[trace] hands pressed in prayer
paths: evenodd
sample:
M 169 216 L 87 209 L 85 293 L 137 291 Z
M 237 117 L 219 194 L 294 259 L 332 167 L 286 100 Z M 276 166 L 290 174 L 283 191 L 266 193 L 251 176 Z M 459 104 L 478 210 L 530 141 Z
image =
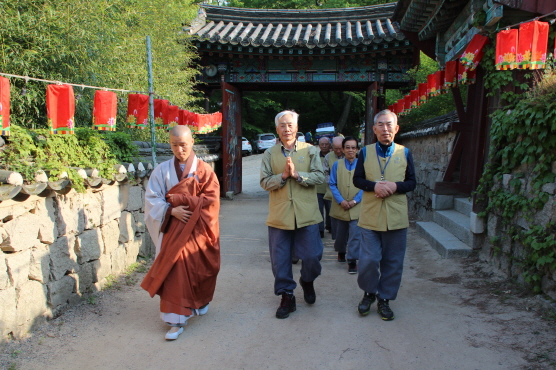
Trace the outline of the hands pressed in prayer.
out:
M 297 180 L 299 176 L 296 170 L 295 171 L 295 166 L 291 158 L 292 157 L 287 157 L 286 160 L 286 164 L 284 170 L 282 174 L 282 179 L 285 180 L 289 177 L 291 177 Z
M 395 182 L 387 181 L 380 181 L 375 184 L 375 196 L 381 198 L 385 198 L 389 196 L 394 194 L 397 189 L 397 186 Z
M 189 206 L 179 206 L 172 208 L 171 213 L 172 217 L 173 216 L 184 223 L 188 223 L 187 222 L 190 218 L 193 212 L 188 210 Z

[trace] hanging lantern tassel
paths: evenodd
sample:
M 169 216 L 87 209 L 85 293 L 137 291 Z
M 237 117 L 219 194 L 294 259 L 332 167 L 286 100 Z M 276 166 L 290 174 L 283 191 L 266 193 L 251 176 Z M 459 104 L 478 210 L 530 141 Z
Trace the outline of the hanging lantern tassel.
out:
M 158 129 L 166 129 L 167 127 L 166 112 L 168 105 L 168 100 L 158 99 L 154 99 L 154 112 L 155 128 Z
M 472 39 L 466 48 L 461 57 L 461 63 L 465 66 L 471 71 L 475 70 L 484 55 L 484 49 L 485 45 L 487 45 L 489 41 L 488 37 L 481 35 L 475 34 Z
M 519 31 L 516 29 L 510 29 L 501 31 L 497 34 L 496 41 L 496 61 L 495 65 L 497 70 L 504 70 L 513 69 L 517 68 L 517 64 L 516 60 L 517 56 L 518 38 Z
M 548 22 L 532 21 L 520 25 L 518 43 L 517 58 L 518 68 L 523 69 L 540 69 L 545 68 L 546 62 L 546 57 L 548 45 L 548 32 L 549 26 Z
M 128 128 L 133 128 L 144 129 L 148 127 L 148 119 L 149 99 L 149 95 L 137 94 L 129 94 L 128 98 L 127 125 Z
M 0 121 L 1 135 L 6 136 L 10 136 L 10 84 L 9 79 L 4 77 L 0 76 Z
M 418 85 L 419 99 L 419 105 L 425 104 L 427 101 L 427 94 L 428 84 L 426 83 L 421 83 Z
M 46 99 L 48 123 L 51 134 L 74 134 L 74 123 L 75 101 L 72 85 L 61 84 L 63 85 L 48 85 L 47 90 Z
M 179 107 L 174 105 L 168 105 L 166 112 L 166 118 L 168 122 L 167 126 L 169 131 L 172 127 L 179 125 L 180 116 Z
M 117 104 L 117 98 L 116 93 L 109 91 L 104 91 L 98 90 L 95 91 L 93 112 L 93 129 L 107 131 L 116 131 Z

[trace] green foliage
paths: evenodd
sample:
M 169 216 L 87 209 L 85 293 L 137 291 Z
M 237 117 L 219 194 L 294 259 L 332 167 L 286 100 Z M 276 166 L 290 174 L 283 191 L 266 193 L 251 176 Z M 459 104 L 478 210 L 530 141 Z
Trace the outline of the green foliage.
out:
M 196 54 L 189 42 L 189 36 L 181 32 L 180 26 L 196 16 L 197 6 L 190 0 L 97 0 L 88 2 L 69 0 L 19 0 L 0 2 L 0 7 L 3 20 L 0 24 L 0 72 L 73 83 L 141 91 L 148 91 L 145 37 L 151 35 L 153 58 L 154 88 L 157 94 L 178 105 L 187 106 L 196 102 L 197 94 L 193 90 Z M 23 127 L 46 128 L 45 83 L 12 78 L 12 122 Z M 74 88 L 77 99 L 76 108 L 76 126 L 90 126 L 94 90 L 78 88 Z M 125 106 L 120 105 L 119 127 L 123 125 Z
M 54 180 L 62 173 L 66 172 L 74 187 L 78 191 L 84 192 L 84 181 L 77 173 L 76 168 L 95 168 L 99 170 L 99 176 L 111 179 L 114 173 L 114 165 L 123 162 L 131 161 L 137 153 L 137 149 L 130 141 L 129 135 L 123 133 L 96 131 L 83 128 L 77 128 L 74 135 L 51 135 L 47 129 L 28 130 L 13 124 L 8 144 L 0 152 L 0 169 L 20 172 L 26 181 L 33 182 L 38 171 L 43 170 Z
M 540 283 L 543 275 L 556 270 L 555 252 L 556 248 L 556 226 L 554 222 L 543 224 L 532 224 L 535 215 L 544 208 L 551 196 L 543 190 L 543 186 L 555 181 L 556 176 L 552 171 L 552 163 L 556 161 L 556 72 L 548 67 L 531 90 L 525 80 L 516 77 L 516 71 L 496 71 L 494 65 L 494 46 L 490 46 L 485 55 L 482 65 L 488 70 L 485 79 L 491 97 L 499 102 L 499 108 L 491 115 L 492 121 L 490 133 L 491 145 L 488 164 L 485 169 L 477 192 L 479 196 L 488 197 L 487 212 L 494 211 L 501 215 L 503 223 L 510 238 L 524 246 L 526 251 L 522 261 L 525 271 L 525 280 L 534 285 L 535 291 L 540 291 Z M 507 190 L 496 184 L 500 184 L 504 174 L 513 174 Z M 516 225 L 517 217 L 522 217 L 531 224 L 530 229 L 524 229 Z M 526 168 L 531 172 L 528 180 L 521 168 Z

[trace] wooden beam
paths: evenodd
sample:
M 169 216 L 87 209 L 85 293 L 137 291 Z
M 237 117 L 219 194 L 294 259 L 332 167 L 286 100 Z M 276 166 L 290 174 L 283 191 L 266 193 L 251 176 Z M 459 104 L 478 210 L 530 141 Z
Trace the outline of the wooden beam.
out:
M 429 57 L 434 60 L 436 60 L 435 49 L 435 40 L 431 39 L 423 41 L 419 40 L 418 33 L 414 32 L 406 31 L 402 30 L 402 32 L 409 41 L 417 48 L 424 53 Z

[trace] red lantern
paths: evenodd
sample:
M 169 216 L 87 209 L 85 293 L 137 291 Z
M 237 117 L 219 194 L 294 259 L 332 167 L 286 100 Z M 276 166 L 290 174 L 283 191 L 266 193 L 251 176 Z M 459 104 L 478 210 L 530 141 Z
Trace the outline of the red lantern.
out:
M 1 135 L 8 136 L 10 135 L 10 84 L 9 79 L 4 77 L 0 76 L 0 121 Z
M 438 71 L 433 74 L 429 75 L 427 78 L 427 90 L 429 97 L 432 96 L 437 96 L 441 94 L 442 92 L 443 85 L 444 81 L 444 71 Z
M 523 69 L 538 69 L 545 68 L 548 43 L 548 33 L 549 25 L 547 22 L 533 21 L 520 24 L 517 54 L 517 58 L 518 68 Z
M 398 100 L 397 104 L 396 102 L 397 108 L 397 114 L 399 115 L 403 115 L 404 113 L 404 109 L 405 101 L 403 97 L 402 99 Z
M 426 83 L 420 83 L 418 86 L 419 101 L 419 105 L 421 105 L 427 102 L 427 94 L 428 84 Z
M 513 69 L 517 68 L 517 62 L 516 62 L 518 42 L 518 29 L 510 29 L 501 31 L 497 34 L 496 43 L 496 58 L 495 65 L 497 70 L 502 70 Z
M 75 101 L 72 85 L 62 84 L 64 85 L 48 85 L 47 90 L 46 99 L 48 123 L 51 134 L 57 134 L 61 133 L 70 134 L 74 134 L 74 123 Z
M 488 37 L 481 35 L 475 34 L 472 39 L 466 48 L 461 57 L 461 63 L 465 66 L 472 71 L 477 67 L 481 60 L 484 55 L 484 47 L 489 41 Z
M 168 123 L 168 129 L 170 129 L 173 127 L 178 125 L 180 120 L 179 115 L 179 107 L 177 106 L 172 105 L 168 105 L 166 112 L 166 116 Z
M 457 84 L 457 77 L 459 60 L 454 60 L 456 61 L 450 61 L 446 63 L 445 78 L 444 77 L 443 90 L 448 91 L 450 87 L 455 87 Z
M 411 102 L 411 98 L 410 94 L 409 94 L 404 97 L 404 114 L 408 114 L 411 110 L 412 109 Z
M 149 96 L 141 94 L 129 94 L 128 98 L 127 125 L 128 128 L 134 128 L 145 129 L 148 125 Z
M 476 83 L 476 70 L 470 70 L 465 66 L 460 63 L 458 63 L 458 84 L 463 85 Z
M 390 111 L 395 113 L 395 110 L 394 105 L 389 105 L 388 107 L 388 111 L 389 109 Z
M 117 102 L 117 97 L 114 92 L 97 90 L 95 91 L 93 112 L 93 129 L 108 131 L 116 131 Z
M 158 99 L 154 99 L 154 114 L 155 128 L 159 129 L 163 129 L 167 128 L 167 125 L 165 121 L 166 112 L 168 105 L 168 100 Z
M 410 91 L 410 104 L 412 109 L 415 108 L 417 108 L 419 105 L 419 93 L 417 89 Z

